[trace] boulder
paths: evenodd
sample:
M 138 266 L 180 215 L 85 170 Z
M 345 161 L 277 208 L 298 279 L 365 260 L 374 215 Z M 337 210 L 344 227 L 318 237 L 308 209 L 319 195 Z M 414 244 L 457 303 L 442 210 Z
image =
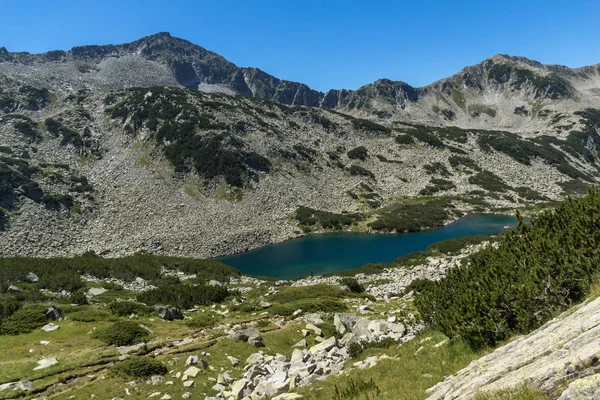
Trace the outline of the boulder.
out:
M 254 328 L 246 328 L 248 329 L 239 330 L 229 334 L 229 338 L 236 340 L 244 341 L 248 341 L 250 337 L 255 335 L 259 335 L 259 333 L 258 329 Z
M 29 282 L 33 283 L 37 283 L 39 281 L 39 277 L 34 273 L 33 272 L 29 272 L 26 276 L 25 280 L 26 279 Z
M 199 360 L 198 356 L 194 355 L 191 355 L 186 359 L 185 366 L 188 367 L 191 365 L 197 364 Z
M 294 347 L 300 347 L 305 348 L 307 345 L 306 339 L 303 339 L 297 343 L 292 346 Z
M 205 360 L 201 359 L 200 359 L 197 364 L 199 368 L 203 369 L 207 369 L 208 368 L 208 364 Z
M 259 334 L 255 334 L 257 335 L 253 335 L 248 338 L 247 343 L 248 343 L 256 347 L 260 347 L 264 346 L 263 342 L 262 341 L 262 336 Z
M 62 311 L 61 307 L 57 306 L 50 306 L 44 314 L 47 320 L 52 321 L 57 320 L 62 318 Z
M 258 396 L 266 397 L 270 397 L 275 395 L 279 391 L 274 387 L 273 383 L 266 381 L 262 380 L 264 381 L 259 382 L 254 391 Z
M 294 349 L 291 356 L 290 361 L 290 363 L 295 363 L 302 362 L 305 360 L 305 356 L 303 351 L 299 349 Z
M 14 390 L 29 391 L 33 389 L 33 384 L 31 381 L 25 380 L 27 381 L 22 381 L 18 382 Z
M 136 352 L 142 348 L 145 344 L 146 343 L 140 343 L 135 345 L 127 346 L 121 346 L 117 347 L 117 350 L 119 354 L 124 355 L 134 352 Z
M 261 308 L 266 309 L 271 307 L 272 306 L 271 303 L 265 302 L 266 301 L 261 301 L 259 304 Z
M 38 370 L 47 368 L 55 365 L 58 364 L 58 360 L 54 357 L 47 357 L 37 362 L 39 365 L 32 370 Z
M 208 284 L 210 286 L 221 286 L 224 285 L 220 282 L 216 280 L 210 280 Z
M 167 306 L 155 306 L 154 309 L 159 315 L 162 319 L 171 321 L 172 320 L 180 320 L 184 319 L 182 312 L 177 308 L 168 304 Z
M 192 380 L 186 380 L 183 382 L 183 386 L 189 388 L 189 387 L 193 387 L 194 385 L 194 381 Z M 221 386 L 222 388 L 222 385 Z
M 264 355 L 261 353 L 253 353 L 247 358 L 246 363 L 246 364 L 251 365 L 261 363 L 264 359 Z
M 228 359 L 231 363 L 233 367 L 235 367 L 239 365 L 240 361 L 238 358 L 230 356 L 227 356 Z
M 11 382 L 7 383 L 0 385 L 0 392 L 8 389 L 15 388 L 18 383 L 19 382 Z
M 318 326 L 322 325 L 324 322 L 320 315 L 317 313 L 309 313 L 311 314 L 307 314 L 304 316 L 304 320 L 308 323 Z
M 309 323 L 306 325 L 306 329 L 309 330 L 313 331 L 316 336 L 320 336 L 322 332 L 320 328 L 311 323 Z
M 14 285 L 10 285 L 7 290 L 7 292 L 15 293 L 20 292 L 21 292 L 21 289 Z
M 107 292 L 107 289 L 101 288 L 90 288 L 86 293 L 87 296 L 97 296 Z
M 341 334 L 343 334 L 346 332 L 346 328 L 339 314 L 335 314 L 334 317 L 334 326 L 337 332 Z
M 324 351 L 326 352 L 337 345 L 337 340 L 336 338 L 332 336 L 322 342 L 311 347 L 309 351 L 313 355 L 319 352 Z
M 239 380 L 234 382 L 232 386 L 230 391 L 231 395 L 234 399 L 241 400 L 244 396 L 244 390 L 247 386 L 249 382 L 247 379 L 241 379 Z
M 190 367 L 184 371 L 184 375 L 186 375 L 189 377 L 195 377 L 199 374 L 201 370 L 198 368 L 194 366 L 192 366 Z
M 569 384 L 568 388 L 562 393 L 558 400 L 570 400 L 593 399 L 600 399 L 600 374 L 596 374 L 575 380 Z
M 60 327 L 60 326 L 53 323 L 50 323 L 45 325 L 40 329 L 46 332 L 51 332 L 59 329 Z

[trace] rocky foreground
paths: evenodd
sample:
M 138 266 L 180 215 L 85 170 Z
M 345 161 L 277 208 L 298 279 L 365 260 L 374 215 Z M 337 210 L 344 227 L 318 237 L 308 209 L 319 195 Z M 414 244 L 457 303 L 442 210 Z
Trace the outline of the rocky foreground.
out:
M 531 334 L 517 339 L 487 355 L 473 362 L 469 366 L 431 388 L 429 400 L 452 399 L 471 399 L 479 392 L 491 392 L 529 385 L 551 393 L 561 389 L 566 383 L 568 387 L 560 395 L 559 400 L 591 399 L 600 398 L 600 377 L 598 363 L 600 356 L 600 298 L 583 304 L 553 320 Z

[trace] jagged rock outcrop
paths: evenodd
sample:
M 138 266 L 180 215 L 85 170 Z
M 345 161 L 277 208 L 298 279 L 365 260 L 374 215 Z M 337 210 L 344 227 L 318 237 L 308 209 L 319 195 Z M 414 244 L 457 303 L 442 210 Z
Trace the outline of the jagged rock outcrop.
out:
M 546 392 L 552 392 L 564 382 L 575 381 L 570 392 L 575 392 L 577 385 L 583 387 L 585 382 L 576 380 L 598 374 L 600 354 L 600 298 L 583 304 L 553 320 L 529 335 L 517 339 L 487 355 L 473 362 L 467 367 L 429 389 L 431 400 L 472 399 L 478 391 L 497 391 L 528 385 L 539 388 Z M 564 395 L 565 399 L 571 398 L 568 391 Z

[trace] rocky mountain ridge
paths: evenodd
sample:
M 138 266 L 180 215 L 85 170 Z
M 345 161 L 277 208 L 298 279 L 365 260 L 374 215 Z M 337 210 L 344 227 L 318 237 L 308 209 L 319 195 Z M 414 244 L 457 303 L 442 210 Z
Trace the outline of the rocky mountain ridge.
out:
M 56 50 L 41 54 L 11 53 L 3 48 L 0 52 L 0 69 L 9 75 L 56 90 L 68 90 L 67 83 L 75 90 L 85 87 L 100 89 L 122 89 L 127 87 L 161 85 L 187 87 L 207 92 L 216 91 L 239 95 L 267 98 L 284 104 L 328 108 L 361 115 L 375 115 L 387 119 L 417 121 L 428 120 L 435 124 L 465 126 L 484 115 L 488 117 L 487 124 L 478 120 L 477 125 L 496 125 L 490 118 L 500 117 L 511 118 L 515 108 L 505 110 L 495 97 L 504 96 L 503 103 L 513 96 L 523 104 L 540 102 L 561 103 L 579 102 L 592 99 L 597 103 L 600 89 L 600 64 L 574 69 L 558 65 L 545 65 L 529 59 L 498 54 L 476 65 L 467 67 L 454 75 L 418 89 L 404 82 L 381 79 L 356 90 L 334 89 L 324 92 L 314 90 L 304 84 L 279 79 L 257 68 L 240 68 L 219 55 L 185 40 L 173 37 L 169 33 L 161 32 L 123 45 L 77 46 L 68 51 Z M 513 122 L 509 127 L 519 129 Z

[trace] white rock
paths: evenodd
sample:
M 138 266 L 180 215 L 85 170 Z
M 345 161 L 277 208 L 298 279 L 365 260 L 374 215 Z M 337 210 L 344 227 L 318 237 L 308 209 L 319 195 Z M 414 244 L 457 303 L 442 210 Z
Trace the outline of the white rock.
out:
M 53 323 L 50 323 L 45 325 L 40 329 L 46 332 L 51 332 L 59 329 L 60 327 L 60 326 Z
M 32 370 L 38 370 L 47 368 L 52 366 L 58 364 L 58 360 L 54 357 L 47 357 L 37 362 L 39 365 Z

